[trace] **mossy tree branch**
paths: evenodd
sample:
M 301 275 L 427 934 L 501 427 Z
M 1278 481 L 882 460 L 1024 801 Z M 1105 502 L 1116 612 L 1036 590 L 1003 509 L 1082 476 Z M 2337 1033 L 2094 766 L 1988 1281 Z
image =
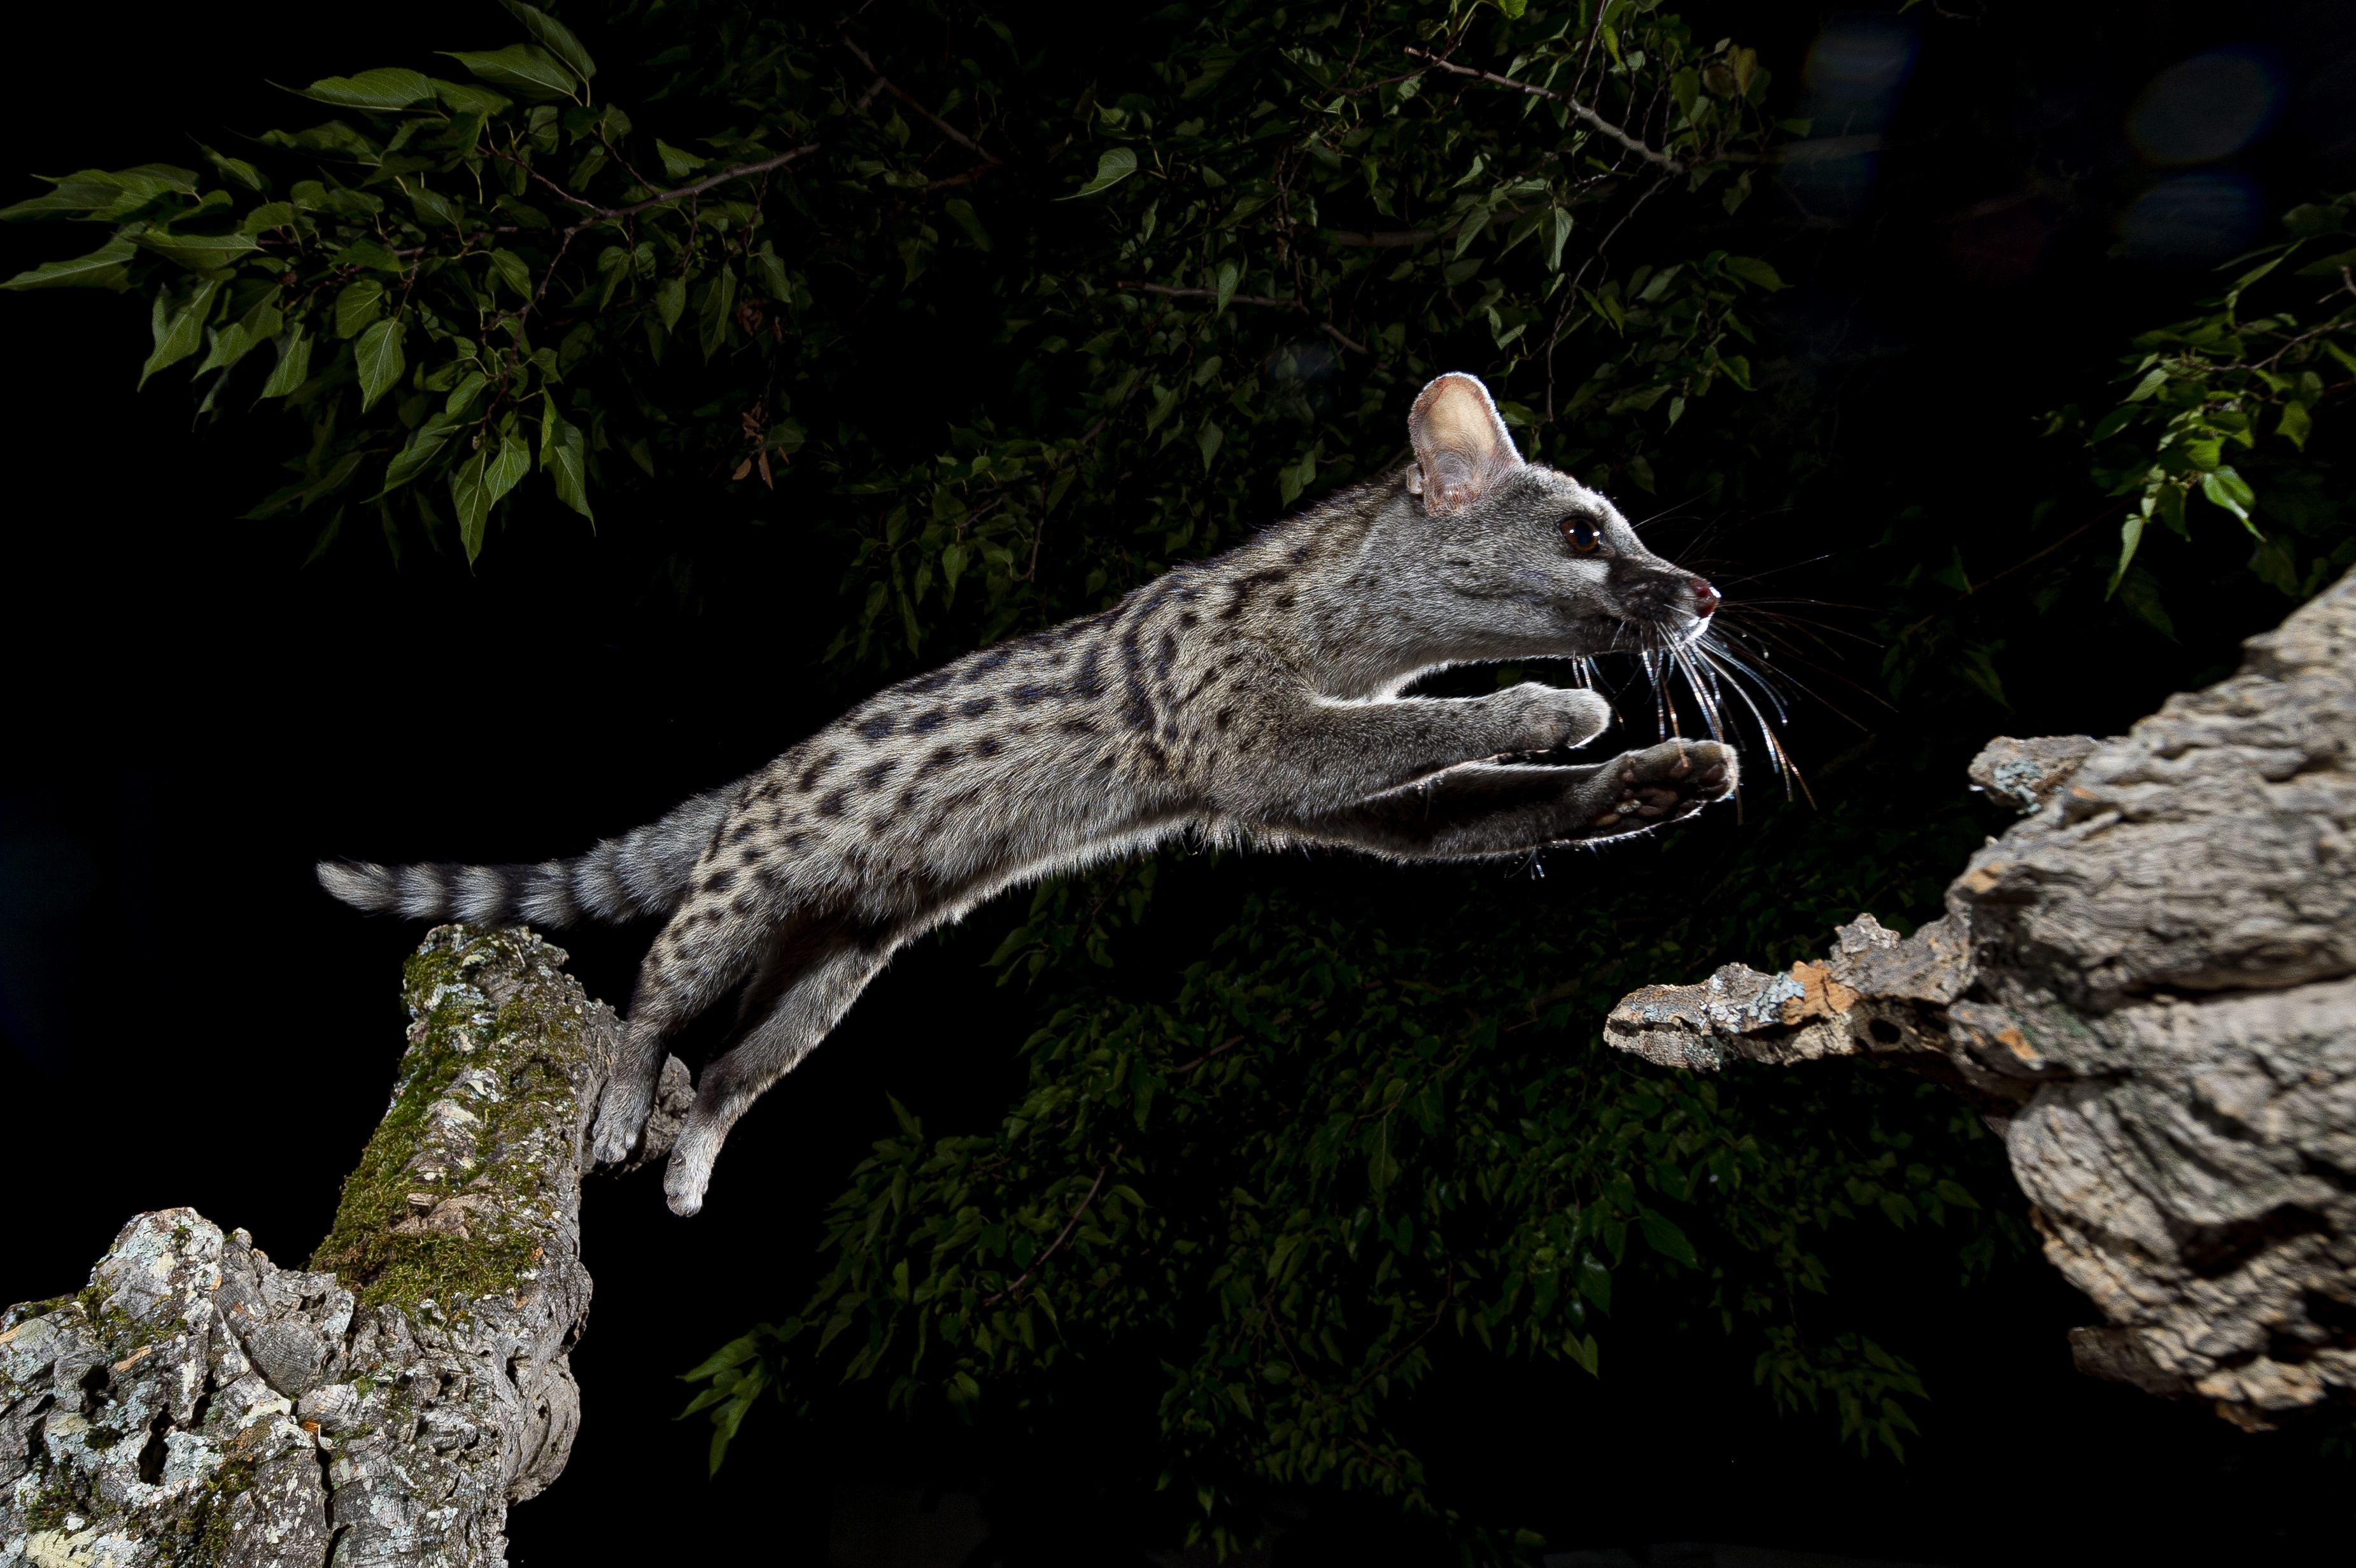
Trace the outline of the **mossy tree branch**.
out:
M 80 1294 L 13 1306 L 0 1319 L 0 1563 L 317 1564 L 394 1560 L 425 1568 L 475 1568 L 505 1561 L 505 1509 L 547 1487 L 567 1462 L 581 1405 L 567 1358 L 584 1324 L 592 1284 L 580 1261 L 578 1219 L 584 1131 L 603 1088 L 614 1015 L 561 971 L 565 955 L 527 931 L 434 930 L 407 966 L 404 990 L 412 1022 L 390 1106 L 346 1184 L 334 1224 L 305 1269 L 280 1268 L 251 1240 L 183 1208 L 139 1215 L 124 1227 Z M 687 1075 L 674 1060 L 665 1074 L 666 1112 L 680 1111 Z M 675 1115 L 660 1119 L 649 1146 L 676 1130 Z

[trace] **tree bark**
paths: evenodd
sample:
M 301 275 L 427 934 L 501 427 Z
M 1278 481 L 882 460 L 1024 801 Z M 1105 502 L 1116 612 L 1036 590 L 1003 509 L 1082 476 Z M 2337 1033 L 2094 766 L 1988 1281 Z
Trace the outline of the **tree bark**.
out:
M 2356 573 L 2246 646 L 2240 673 L 2199 693 L 2177 695 L 2123 737 L 1995 741 L 1971 767 L 1976 785 L 2034 813 L 1976 854 L 1947 891 L 1944 915 L 1903 940 L 1866 915 L 1838 929 L 1826 961 L 1772 975 L 1730 963 L 1698 985 L 1646 987 L 1622 999 L 1605 1026 L 1610 1043 L 1663 1066 L 1715 1071 L 1738 1059 L 1776 1065 L 1847 1056 L 1924 1071 L 1977 1103 L 2001 1133 L 2049 1260 L 2094 1302 L 2105 1322 L 2072 1332 L 2079 1369 L 2167 1396 L 2208 1400 L 2225 1419 L 2258 1430 L 2356 1392 Z
M 126 1224 L 80 1294 L 12 1306 L 0 1319 L 0 1568 L 143 1568 L 149 1564 L 402 1564 L 405 1568 L 467 1568 L 504 1563 L 506 1508 L 542 1491 L 563 1469 L 581 1414 L 567 1358 L 584 1324 L 592 1286 L 579 1255 L 579 1200 L 587 1135 L 616 1031 L 613 1014 L 560 970 L 566 954 L 527 931 L 442 927 L 428 935 L 404 976 L 412 1028 L 388 1111 L 346 1183 L 333 1228 L 305 1269 L 277 1266 L 242 1230 L 225 1232 L 187 1208 L 141 1214 Z M 648 1157 L 668 1145 L 685 1100 L 686 1072 L 672 1059 Z

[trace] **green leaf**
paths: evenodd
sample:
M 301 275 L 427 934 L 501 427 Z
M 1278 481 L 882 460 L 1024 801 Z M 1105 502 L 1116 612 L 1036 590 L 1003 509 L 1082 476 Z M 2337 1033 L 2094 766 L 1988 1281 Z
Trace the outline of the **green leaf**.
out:
M 582 81 L 548 50 L 531 44 L 518 44 L 498 51 L 439 51 L 458 61 L 478 78 L 534 100 L 577 99 Z
M 177 235 L 157 230 L 148 230 L 135 236 L 136 242 L 194 272 L 208 273 L 218 271 L 260 247 L 251 235 L 241 233 L 194 235 Z
M 423 422 L 402 450 L 397 453 L 388 467 L 385 479 L 379 492 L 380 497 L 404 485 L 425 469 L 437 457 L 460 423 L 447 412 L 438 411 Z
M 533 297 L 533 285 L 529 267 L 520 256 L 510 251 L 500 249 L 490 252 L 489 260 L 495 273 L 519 296 L 527 301 Z
M 383 285 L 375 278 L 361 277 L 348 285 L 337 295 L 334 309 L 334 329 L 337 337 L 347 339 L 355 337 L 380 316 L 384 294 Z
M 485 470 L 484 484 L 491 504 L 505 497 L 531 467 L 530 443 L 521 435 L 511 427 L 502 432 L 497 456 Z
M 83 256 L 44 263 L 0 283 L 0 288 L 21 290 L 60 287 L 97 287 L 121 292 L 129 287 L 128 264 L 139 248 L 131 241 L 119 238 Z
M 262 397 L 283 397 L 294 392 L 307 380 L 312 341 L 299 323 L 287 330 L 279 339 L 280 360 L 258 396 Z
M 142 369 L 141 386 L 158 371 L 195 353 L 203 344 L 203 332 L 223 287 L 218 279 L 204 279 L 186 300 L 176 307 L 169 306 L 166 294 L 159 291 L 154 304 L 151 322 L 155 349 Z
M 1724 266 L 1728 273 L 1765 291 L 1773 292 L 1788 286 L 1774 268 L 1765 261 L 1745 256 L 1731 255 L 1725 258 Z
M 1080 188 L 1062 199 L 1073 199 L 1099 193 L 1132 175 L 1137 170 L 1138 159 L 1134 151 L 1127 147 L 1115 147 L 1102 153 L 1095 177 Z
M 450 484 L 453 503 L 456 515 L 461 542 L 470 567 L 478 557 L 484 542 L 485 528 L 490 503 L 484 488 L 485 470 L 490 453 L 479 449 L 467 461 L 451 474 Z
M 401 260 L 375 240 L 362 235 L 348 243 L 330 259 L 330 264 L 337 267 L 353 266 L 396 274 L 405 271 Z
M 977 248 L 986 252 L 992 249 L 991 240 L 969 201 L 962 199 L 952 199 L 944 203 L 944 209 L 959 226 Z
M 434 98 L 433 82 L 420 72 L 403 68 L 379 68 L 350 77 L 326 77 L 297 91 L 305 97 L 333 105 L 375 111 L 396 111 Z
M 2302 451 L 2311 429 L 2311 420 L 2305 404 L 2294 402 L 2284 404 L 2276 432 Z
M 673 329 L 684 310 L 686 300 L 686 285 L 683 277 L 676 274 L 662 279 L 656 289 L 656 305 L 659 317 L 666 331 Z
M 657 137 L 655 146 L 667 176 L 675 180 L 684 181 L 709 164 L 710 160 L 678 148 Z
M 224 177 L 255 193 L 267 193 L 269 183 L 251 163 L 222 154 L 209 146 L 198 144 L 199 150 Z
M 404 324 L 397 320 L 380 320 L 365 329 L 355 347 L 363 413 L 396 383 L 407 366 L 403 351 Z
M 2130 514 L 2123 524 L 2121 532 L 2122 545 L 2120 555 L 2105 594 L 2106 600 L 2115 594 L 2136 554 L 2146 525 L 2146 514 L 2139 511 Z
M 167 195 L 194 196 L 197 188 L 196 172 L 166 165 L 144 165 L 122 171 L 82 170 L 69 176 L 50 178 L 51 193 L 0 209 L 0 220 L 16 220 L 75 218 L 94 221 L 115 221 Z
M 1698 1262 L 1691 1243 L 1680 1228 L 1665 1217 L 1641 1205 L 1638 1209 L 1639 1225 L 1645 1240 L 1655 1251 L 1688 1267 L 1698 1267 Z
M 733 265 L 723 265 L 704 287 L 700 308 L 700 336 L 702 351 L 707 361 L 725 340 L 726 329 L 734 310 L 737 281 Z
M 2254 490 L 2233 467 L 2227 466 L 2215 468 L 2201 476 L 2201 491 L 2208 500 L 2235 516 L 2255 535 L 2260 536 L 2251 519 L 2251 509 L 2256 500 Z
M 1546 267 L 1551 273 L 1559 271 L 1563 248 L 1573 228 L 1573 221 L 1569 213 L 1558 206 L 1550 209 L 1547 215 L 1545 231 Z
M 501 0 L 506 8 L 520 21 L 530 37 L 560 59 L 585 82 L 597 73 L 594 63 L 576 36 L 556 19 L 520 0 Z
M 513 101 L 487 88 L 476 84 L 455 83 L 437 78 L 431 81 L 436 95 L 444 106 L 454 113 L 477 115 L 487 120 L 511 108 Z
M 1215 285 L 1215 314 L 1224 314 L 1237 285 L 1241 270 L 1234 261 L 1222 261 L 1216 270 Z
M 564 420 L 552 395 L 544 395 L 539 466 L 549 474 L 554 489 L 560 500 L 594 522 L 594 515 L 586 493 L 586 453 L 584 434 L 580 427 Z

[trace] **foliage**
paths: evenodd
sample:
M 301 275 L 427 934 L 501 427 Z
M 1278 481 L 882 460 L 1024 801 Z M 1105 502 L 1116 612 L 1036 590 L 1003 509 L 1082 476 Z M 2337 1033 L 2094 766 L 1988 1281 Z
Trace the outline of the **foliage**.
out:
M 155 348 L 142 376 L 193 361 L 203 410 L 277 400 L 306 427 L 294 477 L 252 515 L 325 510 L 324 550 L 348 518 L 373 517 L 391 543 L 455 527 L 471 562 L 534 468 L 578 512 L 616 484 L 764 485 L 841 529 L 856 617 L 836 647 L 921 649 L 928 624 L 954 618 L 953 641 L 995 638 L 1019 617 L 1068 611 L 1248 530 L 1305 491 L 1368 475 L 1395 451 L 1401 392 L 1476 351 L 1513 419 L 1556 461 L 1652 489 L 1670 431 L 1713 389 L 1751 384 L 1744 298 L 1781 285 L 1769 263 L 1710 248 L 1622 268 L 1605 260 L 1613 235 L 1652 198 L 1740 207 L 1769 133 L 1759 110 L 1770 80 L 1748 49 L 1696 44 L 1681 21 L 1625 0 L 1522 13 L 1397 2 L 1316 13 L 1173 6 L 1151 20 L 1144 48 L 1099 83 L 1054 56 L 1024 55 L 1010 25 L 986 11 L 961 16 L 970 58 L 875 61 L 855 28 L 809 16 L 719 15 L 726 48 L 669 50 L 647 96 L 712 105 L 720 120 L 646 134 L 619 102 L 597 100 L 590 51 L 559 23 L 509 0 L 534 41 L 451 54 L 475 82 L 390 67 L 314 82 L 303 95 L 343 112 L 317 126 L 262 134 L 251 161 L 209 152 L 209 173 L 159 166 L 76 174 L 0 216 L 112 224 L 104 247 L 20 275 L 8 286 L 129 289 L 152 299 Z M 1007 372 L 958 381 L 947 450 L 911 450 L 894 413 L 844 394 L 872 315 L 917 309 L 934 334 L 979 302 L 995 329 L 955 347 Z M 1471 38 L 1514 59 L 1520 88 L 1419 63 Z M 1043 530 L 1060 514 L 1063 582 L 1041 585 Z M 1355 402 L 1337 396 L 1341 354 L 1362 370 Z
M 1795 225 L 1766 211 L 1790 121 L 1752 48 L 1703 38 L 1655 0 L 1365 0 L 1313 9 L 1175 4 L 1076 46 L 1018 0 L 809 14 L 690 0 L 564 24 L 509 0 L 520 41 L 312 83 L 333 117 L 184 167 L 79 172 L 0 215 L 106 225 L 107 243 L 6 285 L 113 289 L 148 304 L 155 345 L 142 377 L 189 367 L 207 418 L 249 403 L 284 412 L 290 481 L 254 510 L 326 551 L 527 552 L 558 507 L 614 521 L 692 510 L 794 533 L 795 594 L 844 685 L 1103 604 L 1170 563 L 1228 545 L 1284 506 L 1396 463 L 1406 402 L 1439 369 L 1478 371 L 1527 451 L 1628 500 L 1772 516 L 1837 478 L 1834 437 L 1772 322 Z M 1922 785 L 1752 814 L 1731 842 L 1697 824 L 1579 882 L 1575 911 L 1530 885 L 1436 871 L 1371 915 L 1331 862 L 1294 875 L 1176 855 L 1044 885 L 994 960 L 1037 1001 L 1025 1091 L 996 1130 L 929 1134 L 904 1111 L 829 1216 L 825 1277 L 798 1315 L 748 1334 L 694 1371 L 716 1462 L 758 1400 L 812 1410 L 841 1380 L 909 1410 L 1049 1412 L 1076 1379 L 1105 1376 L 1158 1412 L 1166 1483 L 1196 1530 L 1228 1546 L 1250 1537 L 1270 1487 L 1348 1485 L 1445 1512 L 1408 1429 L 1415 1386 L 1450 1349 L 1603 1370 L 1613 1305 L 1653 1288 L 1739 1342 L 1777 1406 L 1836 1415 L 1843 1439 L 1898 1454 L 1926 1391 L 1889 1328 L 1844 1319 L 1826 1259 L 1836 1231 L 1943 1225 L 1968 1278 L 2018 1235 L 1987 1140 L 1943 1099 L 1862 1076 L 1672 1078 L 1599 1055 L 1593 1024 L 1622 989 L 1730 957 L 1813 957 L 1822 929 L 1861 909 L 1925 911 L 1986 824 Z M 2254 568 L 2286 593 L 2308 593 L 2351 553 L 2318 431 L 2349 318 L 2281 292 L 2342 264 L 2346 199 L 2308 209 L 2210 313 L 2136 341 L 2128 401 L 2092 426 L 2096 486 L 2136 512 L 2110 587 L 2165 630 L 2145 521 L 2185 526 L 2193 491 L 2264 533 Z M 1980 590 L 2008 576 L 2039 613 L 2081 613 L 2066 545 L 2104 520 L 2072 442 L 2052 441 L 2057 470 L 1998 487 L 2056 538 L 1975 577 L 1990 498 L 1927 450 L 1921 504 L 1886 508 L 1867 566 L 1890 697 L 2005 701 L 2006 619 Z M 1227 892 L 1202 929 L 1158 926 L 1173 881 Z
M 2096 454 L 2095 480 L 2111 495 L 2133 498 L 2110 587 L 2115 593 L 2128 575 L 2147 525 L 2156 520 L 2181 536 L 2189 535 L 2188 504 L 2197 497 L 2236 519 L 2258 544 L 2251 564 L 2259 576 L 2296 600 L 2309 597 L 2356 558 L 2356 539 L 2310 466 L 2277 462 L 2278 481 L 2261 491 L 2229 455 L 2255 452 L 2266 437 L 2305 453 L 2319 404 L 2356 385 L 2356 277 L 2350 220 L 2356 215 L 2356 194 L 2295 208 L 2284 220 L 2293 238 L 2244 257 L 2231 288 L 2203 314 L 2136 338 L 2126 398 L 2085 433 Z M 2268 285 L 2279 305 L 2253 315 L 2244 297 Z M 2258 525 L 2261 510 L 2284 525 L 2271 535 Z M 2072 408 L 2053 417 L 2056 429 L 2075 423 Z M 2138 609 L 2169 626 L 2153 601 Z M 2292 280 L 2323 280 L 2324 293 L 2308 301 L 2315 285 Z M 2332 252 L 2293 265 L 2315 249 Z M 2326 312 L 2302 318 L 2300 306 Z

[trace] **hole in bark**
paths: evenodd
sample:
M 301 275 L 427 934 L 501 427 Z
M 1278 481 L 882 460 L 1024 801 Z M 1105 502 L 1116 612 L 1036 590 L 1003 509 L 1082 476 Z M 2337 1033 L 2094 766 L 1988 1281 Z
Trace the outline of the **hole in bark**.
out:
M 2356 1342 L 2356 1301 L 2342 1301 L 2310 1289 L 2302 1294 L 2302 1306 L 2308 1320 L 2328 1330 L 2342 1344 Z
M 2301 1174 L 2313 1176 L 2328 1184 L 2341 1193 L 2356 1193 L 2356 1177 L 2337 1166 L 2309 1155 L 2302 1155 L 2298 1162 Z
M 102 1393 L 110 1384 L 111 1377 L 109 1367 L 102 1361 L 88 1369 L 79 1380 L 78 1387 L 83 1391 L 92 1393 Z
M 2235 1271 L 2267 1248 L 2303 1235 L 2327 1233 L 2329 1229 L 2322 1219 L 2305 1209 L 2283 1204 L 2248 1223 L 2226 1226 L 2184 1227 L 2179 1233 L 2180 1252 L 2187 1265 L 2201 1277 L 2212 1279 Z
M 1885 1019 L 1876 1018 L 1869 1023 L 1869 1033 L 1877 1043 L 1886 1046 L 1892 1046 L 1900 1043 L 1903 1036 L 1898 1026 Z
M 201 1431 L 209 1409 L 211 1394 L 208 1392 L 199 1397 L 194 1404 L 189 1424 L 192 1431 Z
M 151 1423 L 148 1438 L 138 1456 L 138 1475 L 143 1482 L 152 1485 L 161 1484 L 167 1455 L 166 1434 L 170 1427 L 167 1415 L 158 1414 Z

